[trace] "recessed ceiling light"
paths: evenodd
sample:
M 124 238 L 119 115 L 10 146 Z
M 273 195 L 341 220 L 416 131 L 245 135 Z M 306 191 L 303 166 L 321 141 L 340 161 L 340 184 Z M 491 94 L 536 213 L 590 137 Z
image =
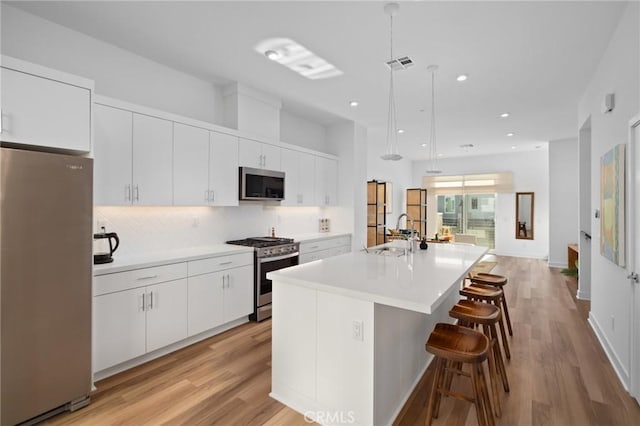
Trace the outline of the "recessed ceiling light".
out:
M 459 82 L 466 81 L 468 79 L 468 75 L 464 74 L 460 74 L 462 75 L 457 76 L 456 80 Z
M 516 146 L 511 146 L 511 149 L 516 149 Z
M 269 59 L 282 65 L 309 79 L 321 79 L 338 76 L 344 73 L 327 61 L 293 40 L 286 38 L 270 38 L 260 42 L 253 48 L 259 53 L 264 55 Z
M 427 143 L 423 143 L 422 142 L 421 147 L 427 147 Z
M 438 153 L 437 156 L 440 157 L 444 156 L 444 154 L 442 153 Z
M 501 114 L 500 115 L 501 118 L 506 118 L 510 116 L 510 113 L 509 112 L 505 112 Z
M 357 107 L 359 104 L 359 102 L 354 100 L 349 102 L 349 106 L 353 107 Z
M 510 132 L 506 134 L 506 136 L 511 137 L 515 135 L 513 132 Z
M 264 52 L 264 55 L 269 59 L 274 61 L 278 59 L 282 56 L 278 51 L 272 50 L 268 50 Z
M 405 132 L 405 130 L 403 129 L 398 129 L 397 132 L 399 134 L 401 134 Z

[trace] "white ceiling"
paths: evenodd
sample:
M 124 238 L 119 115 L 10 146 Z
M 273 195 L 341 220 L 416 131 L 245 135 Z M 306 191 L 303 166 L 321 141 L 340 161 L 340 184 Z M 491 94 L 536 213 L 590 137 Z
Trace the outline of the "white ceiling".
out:
M 410 55 L 416 66 L 396 73 L 397 126 L 407 131 L 399 137 L 401 154 L 412 159 L 427 158 L 427 149 L 420 146 L 428 137 L 430 78 L 425 67 L 438 63 L 436 78 L 437 150 L 447 156 L 487 154 L 519 150 L 530 150 L 548 141 L 577 136 L 577 102 L 596 68 L 624 8 L 625 2 L 603 1 L 455 2 L 401 1 L 399 14 L 394 18 L 394 56 Z M 385 133 L 388 101 L 388 71 L 384 63 L 389 57 L 389 17 L 383 13 L 384 2 L 364 1 L 307 1 L 101 2 L 87 1 L 69 2 L 46 1 L 10 3 L 22 9 L 169 66 L 219 84 L 235 80 L 282 98 L 285 108 L 327 124 L 341 118 L 351 119 L 381 134 Z M 306 79 L 256 53 L 252 47 L 269 36 L 292 38 L 344 71 L 342 76 L 323 80 Z M 470 74 L 465 83 L 455 82 L 459 73 Z M 359 100 L 360 107 L 348 107 L 349 100 Z M 513 114 L 507 119 L 498 118 L 504 110 Z M 465 150 L 458 147 L 463 144 L 474 144 L 474 148 Z

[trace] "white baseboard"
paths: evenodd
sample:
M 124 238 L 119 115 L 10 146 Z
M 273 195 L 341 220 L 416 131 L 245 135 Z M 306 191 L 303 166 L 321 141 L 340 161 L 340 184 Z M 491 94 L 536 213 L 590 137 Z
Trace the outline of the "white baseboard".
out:
M 567 266 L 566 262 L 556 262 L 548 261 L 548 266 L 552 268 L 563 268 L 561 269 L 567 268 Z
M 615 372 L 626 391 L 629 391 L 629 385 L 630 377 L 628 372 L 624 367 L 598 322 L 590 311 L 588 321 L 590 325 L 607 356 L 613 367 Z
M 578 290 L 576 294 L 576 298 L 580 300 L 591 300 L 590 295 L 590 291 L 585 291 L 578 288 Z
M 544 259 L 548 258 L 546 254 L 526 253 L 514 252 L 510 252 L 500 251 L 494 250 L 493 254 L 500 256 L 516 257 L 521 258 Z

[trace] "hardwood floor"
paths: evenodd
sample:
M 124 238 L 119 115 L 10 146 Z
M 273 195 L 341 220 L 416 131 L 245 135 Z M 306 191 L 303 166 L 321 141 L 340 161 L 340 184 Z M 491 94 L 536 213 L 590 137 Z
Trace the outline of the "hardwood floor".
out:
M 575 284 L 555 270 L 549 269 L 544 261 L 520 258 L 498 257 L 498 263 L 493 272 L 510 276 L 506 291 L 514 332 L 511 340 L 512 360 L 506 363 L 512 392 L 503 395 L 503 414 L 496 425 L 640 425 L 640 407 L 624 390 L 586 321 L 589 302 L 575 301 Z M 305 425 L 304 417 L 270 398 L 271 322 L 247 324 L 146 364 L 96 383 L 97 389 L 89 406 L 76 412 L 59 415 L 46 423 L 55 425 L 142 425 L 146 424 Z M 433 371 L 430 367 L 396 423 L 400 425 L 424 424 L 426 412 L 426 401 Z M 443 397 L 439 418 L 434 421 L 434 425 L 475 425 L 476 417 L 471 404 Z M 454 379 L 454 387 L 465 390 L 464 378 Z

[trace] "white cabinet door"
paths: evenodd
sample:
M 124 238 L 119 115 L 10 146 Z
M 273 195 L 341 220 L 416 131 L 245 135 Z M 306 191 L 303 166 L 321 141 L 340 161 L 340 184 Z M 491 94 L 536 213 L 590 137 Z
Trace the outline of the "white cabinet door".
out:
M 10 69 L 1 68 L 2 116 L 1 125 L 3 141 L 32 145 L 58 148 L 86 152 L 91 151 L 91 93 L 89 89 Z
M 315 191 L 316 205 L 320 206 L 333 205 L 337 205 L 337 162 L 338 161 L 321 157 L 316 157 L 315 184 Z
M 253 310 L 253 299 L 254 295 L 253 282 L 253 266 L 246 266 L 227 270 L 222 272 L 227 275 L 226 282 L 226 286 L 224 290 L 224 321 L 228 322 L 250 314 Z
M 222 279 L 227 272 L 223 271 L 195 276 L 188 278 L 188 335 L 192 336 L 223 324 L 224 320 L 223 305 L 223 286 L 227 281 Z
M 203 129 L 174 122 L 173 135 L 173 205 L 207 205 L 211 197 L 209 190 L 209 130 Z
M 256 168 L 263 168 L 262 143 L 253 140 L 241 138 L 239 140 L 239 165 L 244 166 Z
M 299 162 L 298 152 L 290 149 L 282 149 L 281 154 L 281 168 L 285 175 L 285 198 L 280 204 L 284 206 L 296 206 L 301 203 L 299 187 L 299 179 L 298 175 L 299 167 L 298 160 Z
M 239 203 L 239 174 L 238 169 L 239 165 L 238 156 L 238 138 L 235 136 L 210 131 L 209 188 L 211 192 L 209 204 L 213 205 L 224 206 L 237 206 Z
M 310 206 L 311 205 L 315 205 L 316 201 L 315 192 L 315 156 L 304 153 L 299 153 L 299 157 L 298 190 L 300 194 L 300 205 Z
M 133 204 L 146 205 L 172 205 L 172 158 L 173 126 L 171 121 L 134 113 L 133 120 Z
M 130 205 L 132 201 L 132 124 L 133 116 L 132 112 L 97 104 L 93 106 L 94 114 L 94 204 L 115 206 L 122 205 Z
M 145 354 L 146 343 L 145 334 L 145 312 L 143 306 L 143 300 L 144 288 L 139 288 L 95 297 L 93 306 L 94 312 L 94 334 L 93 367 L 96 372 Z
M 263 164 L 262 168 L 270 170 L 275 170 L 277 171 L 281 170 L 281 148 L 273 145 L 266 144 L 262 144 L 262 148 Z
M 183 339 L 187 337 L 187 324 L 188 314 L 187 291 L 187 279 L 179 280 L 148 286 L 145 298 L 147 299 L 146 320 L 146 345 L 147 353 Z

